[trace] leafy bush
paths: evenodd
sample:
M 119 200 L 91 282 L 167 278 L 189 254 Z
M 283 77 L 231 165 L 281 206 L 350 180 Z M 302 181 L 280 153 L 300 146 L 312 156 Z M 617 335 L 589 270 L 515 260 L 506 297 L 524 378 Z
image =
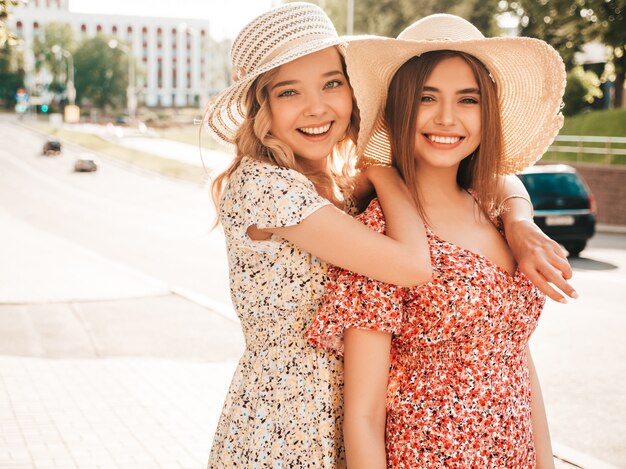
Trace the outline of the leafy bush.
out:
M 601 98 L 603 94 L 600 88 L 600 80 L 594 72 L 590 71 L 585 71 L 582 67 L 578 66 L 572 69 L 567 75 L 567 82 L 564 97 L 564 105 L 563 112 L 565 116 L 571 116 L 579 113 L 588 108 L 595 98 Z

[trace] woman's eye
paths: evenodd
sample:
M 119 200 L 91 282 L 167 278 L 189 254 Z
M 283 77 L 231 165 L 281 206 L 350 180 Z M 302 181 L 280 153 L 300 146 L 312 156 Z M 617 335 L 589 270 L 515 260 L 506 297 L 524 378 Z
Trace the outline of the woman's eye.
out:
M 278 95 L 278 97 L 287 97 L 292 96 L 296 94 L 296 91 L 291 89 L 289 89 L 287 90 L 281 91 Z
M 471 97 L 466 97 L 461 100 L 461 103 L 466 104 L 477 104 L 479 103 L 478 99 Z
M 431 96 L 425 95 L 421 97 L 421 102 L 423 103 L 427 103 L 434 102 L 434 98 Z
M 326 89 L 330 89 L 339 87 L 343 85 L 343 83 L 341 80 L 335 79 L 337 80 L 332 80 L 327 83 L 326 83 L 325 87 Z

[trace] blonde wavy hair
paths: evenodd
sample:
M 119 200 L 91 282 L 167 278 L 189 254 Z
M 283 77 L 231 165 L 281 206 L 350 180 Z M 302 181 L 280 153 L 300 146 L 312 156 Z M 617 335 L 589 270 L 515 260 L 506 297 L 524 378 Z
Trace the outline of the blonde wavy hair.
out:
M 340 206 L 344 203 L 333 196 L 336 185 L 345 194 L 350 194 L 354 188 L 356 159 L 355 146 L 359 128 L 359 116 L 354 94 L 352 94 L 352 112 L 349 126 L 345 138 L 337 143 L 330 156 L 327 171 L 310 171 L 300 164 L 290 147 L 270 133 L 271 122 L 271 111 L 269 105 L 268 85 L 278 72 L 278 68 L 260 75 L 253 83 L 246 96 L 246 117 L 238 129 L 235 138 L 236 156 L 228 168 L 214 178 L 212 185 L 212 197 L 218 213 L 215 226 L 219 225 L 219 203 L 227 182 L 240 165 L 245 156 L 261 162 L 295 170 L 305 175 L 314 185 L 319 194 Z M 343 71 L 347 79 L 345 61 L 341 55 Z

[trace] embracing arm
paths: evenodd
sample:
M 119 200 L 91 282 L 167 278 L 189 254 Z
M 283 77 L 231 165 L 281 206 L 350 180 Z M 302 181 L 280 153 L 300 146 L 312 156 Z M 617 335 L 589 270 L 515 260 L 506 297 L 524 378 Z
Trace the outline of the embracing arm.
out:
M 529 371 L 531 390 L 531 416 L 533 437 L 536 454 L 537 463 L 536 465 L 537 469 L 554 469 L 554 462 L 549 431 L 542 394 L 539 381 L 529 348 L 527 346 L 526 353 Z
M 345 329 L 344 336 L 344 439 L 346 451 L 347 464 L 349 468 L 370 469 L 386 469 L 385 438 L 386 408 L 386 394 L 388 381 L 390 358 L 391 334 L 377 331 L 360 329 Z
M 386 186 L 385 199 L 394 201 L 385 215 L 389 220 L 393 220 L 393 228 L 386 236 L 376 232 L 333 206 L 327 205 L 314 212 L 297 225 L 278 228 L 268 228 L 263 231 L 276 234 L 292 242 L 302 249 L 325 261 L 345 269 L 383 282 L 405 286 L 412 286 L 428 281 L 430 277 L 430 259 L 427 247 L 424 228 L 413 204 L 407 195 L 408 191 L 404 183 L 396 171 L 389 168 L 381 168 L 372 175 L 372 181 L 375 187 Z
M 529 195 L 520 179 L 515 176 L 507 176 L 502 179 L 502 190 L 500 196 L 502 212 L 501 217 L 504 223 L 506 239 L 517 262 L 521 271 L 544 293 L 553 300 L 565 303 L 567 299 L 549 284 L 554 285 L 567 295 L 573 298 L 578 298 L 577 294 L 573 287 L 566 281 L 572 277 L 572 270 L 560 246 L 541 231 L 533 221 L 533 211 Z M 523 197 L 508 198 L 514 195 Z

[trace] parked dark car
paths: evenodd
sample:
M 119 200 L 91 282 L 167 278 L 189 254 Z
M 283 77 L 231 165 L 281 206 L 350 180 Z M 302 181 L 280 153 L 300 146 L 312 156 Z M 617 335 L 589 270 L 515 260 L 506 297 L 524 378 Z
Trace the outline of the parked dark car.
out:
M 60 141 L 56 140 L 47 140 L 44 144 L 42 151 L 42 154 L 46 156 L 52 156 L 61 154 L 62 150 L 62 146 Z
M 534 208 L 534 219 L 536 224 L 550 237 L 564 246 L 571 256 L 577 257 L 586 246 L 587 242 L 595 233 L 596 217 L 596 205 L 595 200 L 586 183 L 573 167 L 567 165 L 560 164 L 556 165 L 538 165 L 530 168 L 518 175 L 524 184 L 530 195 Z

